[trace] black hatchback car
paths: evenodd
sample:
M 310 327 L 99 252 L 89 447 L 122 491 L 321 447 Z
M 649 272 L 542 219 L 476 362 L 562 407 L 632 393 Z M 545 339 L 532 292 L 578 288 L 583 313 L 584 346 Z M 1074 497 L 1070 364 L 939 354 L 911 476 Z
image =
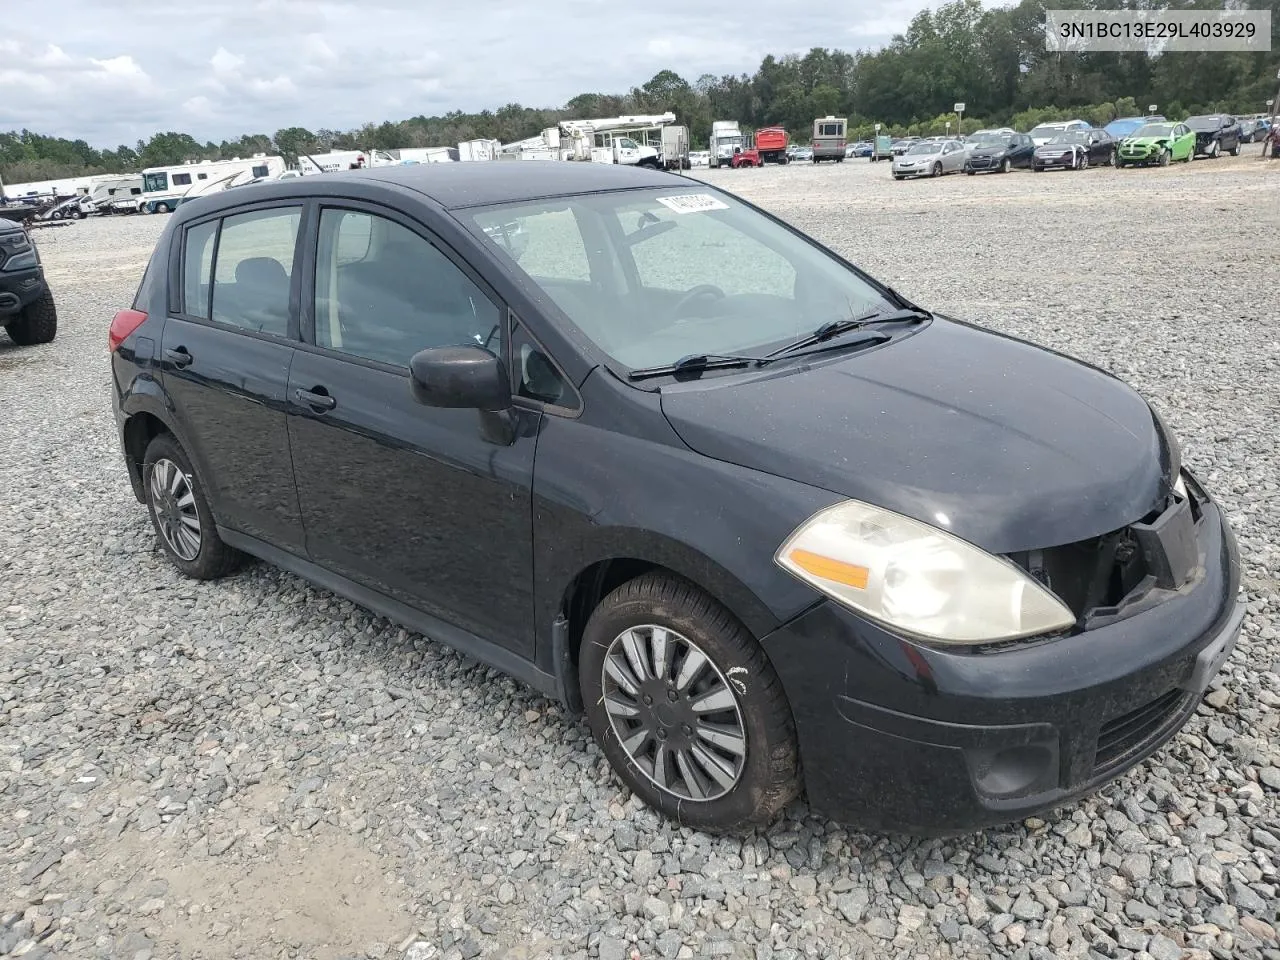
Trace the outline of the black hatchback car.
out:
M 1027 134 L 991 133 L 983 136 L 968 147 L 964 167 L 965 173 L 972 175 L 982 172 L 996 172 L 1009 173 L 1014 167 L 1025 168 L 1031 166 L 1034 144 Z
M 1234 117 L 1226 115 L 1206 115 L 1189 117 L 1184 123 L 1197 135 L 1193 156 L 1215 158 L 1224 153 L 1234 156 L 1238 155 L 1241 138 L 1241 127 Z
M 132 306 L 114 317 L 109 335 L 116 416 L 134 494 L 148 509 L 164 553 L 189 577 L 216 578 L 252 553 L 508 672 L 585 715 L 603 752 L 629 788 L 670 817 L 701 828 L 735 830 L 766 822 L 803 789 L 813 809 L 869 827 L 947 834 L 1014 819 L 1087 793 L 1149 755 L 1181 728 L 1233 646 L 1241 624 L 1237 549 L 1219 506 L 1181 463 L 1178 445 L 1148 403 L 1109 374 L 1050 351 L 923 310 L 791 227 L 730 194 L 680 176 L 611 165 L 524 162 L 439 164 L 335 174 L 245 188 L 182 205 L 165 228 Z

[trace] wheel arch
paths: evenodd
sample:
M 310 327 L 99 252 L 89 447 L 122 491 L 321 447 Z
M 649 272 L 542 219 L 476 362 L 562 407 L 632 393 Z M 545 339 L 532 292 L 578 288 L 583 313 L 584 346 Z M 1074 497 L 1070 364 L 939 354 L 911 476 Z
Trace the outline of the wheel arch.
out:
M 665 574 L 687 582 L 719 603 L 754 637 L 761 638 L 776 628 L 782 621 L 754 591 L 714 560 L 686 545 L 665 539 L 659 543 L 645 544 L 642 548 L 608 552 L 584 562 L 553 596 L 557 598 L 552 625 L 551 648 L 555 669 L 566 706 L 575 713 L 583 711 L 579 694 L 578 667 L 581 644 L 586 624 L 592 613 L 609 594 L 624 584 L 646 574 Z

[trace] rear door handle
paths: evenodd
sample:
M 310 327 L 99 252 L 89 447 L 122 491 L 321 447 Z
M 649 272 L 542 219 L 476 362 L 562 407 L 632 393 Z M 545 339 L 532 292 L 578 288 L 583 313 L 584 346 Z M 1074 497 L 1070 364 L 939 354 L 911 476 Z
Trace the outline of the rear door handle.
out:
M 295 398 L 298 403 L 309 407 L 318 412 L 332 410 L 336 405 L 336 399 L 328 394 L 324 387 L 317 387 L 312 390 L 296 389 L 294 393 Z
M 165 358 L 172 363 L 175 367 L 182 368 L 191 364 L 194 358 L 184 347 L 180 347 L 167 349 L 164 352 Z

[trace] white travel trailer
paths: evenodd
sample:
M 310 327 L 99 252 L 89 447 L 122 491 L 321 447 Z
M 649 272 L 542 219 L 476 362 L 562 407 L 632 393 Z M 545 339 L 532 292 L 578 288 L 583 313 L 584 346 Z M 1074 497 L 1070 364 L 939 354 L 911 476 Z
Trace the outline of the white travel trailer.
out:
M 477 139 L 458 143 L 459 161 L 490 161 L 495 159 L 501 146 L 500 141 L 489 139 Z
M 405 148 L 389 151 L 401 164 L 413 164 L 457 161 L 459 157 L 459 152 L 457 148 L 449 147 L 431 147 L 427 148 Z
M 326 154 L 301 154 L 298 158 L 298 170 L 305 175 L 344 171 L 355 168 L 359 168 L 394 165 L 400 162 L 387 151 L 344 150 L 330 152 Z
M 202 161 L 171 166 L 150 168 L 142 171 L 143 191 L 141 210 L 147 213 L 169 213 L 185 200 L 193 187 L 200 187 L 240 173 L 247 173 L 255 178 L 279 176 L 285 168 L 283 157 L 260 154 L 248 159 L 235 159 L 223 161 Z

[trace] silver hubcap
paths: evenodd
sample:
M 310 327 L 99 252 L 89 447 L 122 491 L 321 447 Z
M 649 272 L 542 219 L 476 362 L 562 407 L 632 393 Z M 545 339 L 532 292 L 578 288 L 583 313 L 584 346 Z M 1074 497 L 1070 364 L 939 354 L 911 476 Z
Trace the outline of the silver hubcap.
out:
M 679 633 L 656 625 L 640 625 L 622 632 L 609 644 L 602 671 L 604 706 L 617 739 L 635 765 L 660 789 L 682 800 L 712 801 L 727 794 L 741 778 L 748 745 L 735 687 L 697 645 Z
M 162 458 L 153 465 L 150 481 L 151 502 L 159 530 L 167 546 L 184 561 L 193 561 L 199 553 L 201 545 L 201 528 L 190 478 L 172 461 Z

